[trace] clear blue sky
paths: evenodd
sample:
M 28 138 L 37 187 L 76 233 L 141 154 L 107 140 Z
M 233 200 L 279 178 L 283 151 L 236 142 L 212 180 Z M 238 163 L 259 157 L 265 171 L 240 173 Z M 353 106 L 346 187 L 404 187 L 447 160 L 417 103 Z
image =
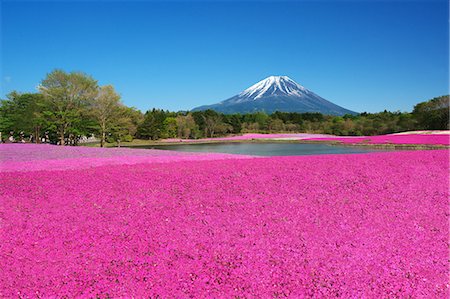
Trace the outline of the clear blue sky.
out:
M 355 111 L 379 112 L 385 109 L 393 111 L 411 111 L 415 103 L 448 93 L 449 43 L 449 9 L 447 0 L 397 1 L 170 1 L 163 2 L 153 1 L 27 1 L 1 0 L 1 98 L 14 89 L 23 92 L 33 91 L 46 74 L 56 68 L 72 71 L 82 71 L 91 75 L 102 85 L 111 83 L 121 95 L 124 103 L 144 111 L 153 107 L 175 110 L 187 110 L 199 105 L 215 103 L 230 97 L 269 75 L 286 75 L 328 100 Z

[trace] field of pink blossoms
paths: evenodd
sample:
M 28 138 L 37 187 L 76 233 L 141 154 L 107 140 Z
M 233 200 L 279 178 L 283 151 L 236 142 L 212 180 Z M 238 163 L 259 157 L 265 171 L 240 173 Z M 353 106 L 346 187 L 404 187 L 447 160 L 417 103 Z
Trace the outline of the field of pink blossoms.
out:
M 409 144 L 420 145 L 424 144 L 431 145 L 443 145 L 450 146 L 450 136 L 446 134 L 407 134 L 397 135 L 393 134 L 391 135 L 367 136 L 357 137 L 343 136 L 320 137 L 306 138 L 306 140 L 319 141 L 335 141 L 347 144 L 356 144 L 360 143 L 373 144 Z
M 211 138 L 194 140 L 190 139 L 185 140 L 179 139 L 165 139 L 164 142 L 188 142 L 192 143 L 210 141 L 236 141 L 264 139 L 284 139 L 299 140 L 333 142 L 339 142 L 347 144 L 356 144 L 360 143 L 371 144 L 405 144 L 424 145 L 422 144 L 431 145 L 443 145 L 450 146 L 450 135 L 441 133 L 437 134 L 411 134 L 405 133 L 374 136 L 338 136 L 319 134 L 245 134 L 238 136 L 234 136 L 218 138 Z
M 164 142 L 189 142 L 193 143 L 197 142 L 214 141 L 241 141 L 245 140 L 268 139 L 289 139 L 298 140 L 314 138 L 321 138 L 332 137 L 332 135 L 318 134 L 308 134 L 300 133 L 284 134 L 280 133 L 270 134 L 249 133 L 241 135 L 235 136 L 221 137 L 215 138 L 193 139 L 184 139 L 174 138 L 161 140 Z
M 83 147 L 60 147 L 47 144 L 0 144 L 0 172 L 21 171 L 52 170 L 82 169 L 107 165 L 117 165 L 147 163 L 164 163 L 177 161 L 235 159 L 251 158 L 250 156 L 240 155 L 234 155 L 219 153 L 193 153 L 162 150 L 131 149 L 129 148 L 111 148 L 107 149 L 103 148 Z
M 118 149 L 61 148 L 45 145 L 0 145 L 0 298 L 93 298 L 97 297 L 206 298 L 342 297 L 361 298 L 449 298 L 448 233 L 448 150 L 390 152 L 363 154 L 257 158 L 218 154 L 212 155 Z M 51 170 L 44 169 L 54 161 L 61 163 Z

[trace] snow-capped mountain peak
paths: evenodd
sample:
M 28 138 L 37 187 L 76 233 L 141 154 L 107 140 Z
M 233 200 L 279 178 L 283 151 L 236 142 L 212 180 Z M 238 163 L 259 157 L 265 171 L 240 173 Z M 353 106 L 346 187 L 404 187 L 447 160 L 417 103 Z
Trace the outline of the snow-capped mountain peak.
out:
M 248 88 L 238 95 L 242 97 L 251 98 L 255 100 L 261 98 L 265 96 L 300 96 L 303 94 L 310 92 L 305 88 L 291 79 L 287 76 L 270 76 L 263 80 L 262 80 Z
M 263 111 L 269 114 L 276 111 L 285 112 L 296 112 L 300 113 L 313 112 L 317 112 L 325 114 L 335 115 L 356 114 L 356 113 L 328 101 L 302 86 L 286 76 L 271 76 L 251 86 L 240 93 L 232 97 L 215 104 L 196 107 L 191 111 L 198 111 L 211 109 L 223 113 L 253 113 L 259 111 Z

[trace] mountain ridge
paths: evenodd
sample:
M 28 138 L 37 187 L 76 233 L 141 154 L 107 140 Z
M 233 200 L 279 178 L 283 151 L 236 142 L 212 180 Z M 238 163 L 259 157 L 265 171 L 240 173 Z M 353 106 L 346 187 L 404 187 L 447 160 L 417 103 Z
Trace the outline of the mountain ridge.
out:
M 199 111 L 211 109 L 225 114 L 240 113 L 250 113 L 263 111 L 269 114 L 276 111 L 285 112 L 297 112 L 301 113 L 310 112 L 318 112 L 333 115 L 356 114 L 358 113 L 344 108 L 326 100 L 293 80 L 287 76 L 269 76 L 246 89 L 240 93 L 230 98 L 216 104 L 199 106 L 192 109 L 191 111 Z

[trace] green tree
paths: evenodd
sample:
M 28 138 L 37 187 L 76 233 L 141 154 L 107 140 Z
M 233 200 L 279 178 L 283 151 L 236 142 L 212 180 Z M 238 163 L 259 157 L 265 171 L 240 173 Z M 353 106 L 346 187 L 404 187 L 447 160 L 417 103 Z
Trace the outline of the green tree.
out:
M 205 137 L 208 137 L 213 138 L 215 133 L 219 130 L 223 129 L 223 125 L 221 116 L 216 112 L 212 110 L 207 110 L 205 113 L 204 117 L 205 129 Z
M 120 105 L 117 112 L 116 117 L 110 130 L 110 135 L 111 141 L 116 141 L 119 145 L 121 141 L 129 142 L 133 140 L 133 136 L 137 133 L 137 127 L 140 121 L 139 119 L 142 115 L 138 110 L 124 106 L 125 105 Z
M 276 118 L 270 118 L 268 122 L 268 129 L 275 132 L 284 131 L 285 127 L 285 126 L 282 119 Z
M 46 100 L 46 109 L 43 113 L 56 129 L 60 145 L 65 145 L 65 138 L 68 133 L 81 133 L 81 129 L 85 123 L 83 119 L 88 113 L 88 108 L 97 96 L 98 92 L 98 88 L 97 81 L 90 76 L 80 72 L 74 72 L 68 73 L 61 70 L 55 70 L 49 73 L 39 86 L 39 90 Z
M 117 127 L 117 122 L 123 118 L 123 109 L 121 109 L 123 106 L 120 101 L 120 96 L 116 93 L 112 85 L 107 85 L 100 88 L 97 98 L 94 100 L 92 108 L 92 114 L 99 128 L 100 136 L 100 146 L 103 147 L 105 143 L 107 134 L 109 132 L 114 128 Z
M 7 95 L 7 99 L 0 102 L 0 132 L 8 132 L 13 131 L 17 133 L 22 131 L 27 135 L 33 134 L 35 137 L 35 142 L 38 142 L 42 127 L 45 126 L 45 120 L 43 117 L 42 112 L 44 108 L 44 100 L 42 95 L 37 93 L 26 93 L 22 94 L 14 91 Z
M 449 130 L 449 95 L 435 98 L 425 102 L 418 103 L 414 108 L 412 113 L 414 117 L 417 121 L 420 128 L 428 130 Z
M 177 134 L 178 138 L 184 138 L 186 139 L 192 137 L 198 129 L 198 126 L 197 126 L 193 117 L 190 113 L 186 115 L 179 115 L 176 117 L 177 129 Z
M 240 133 L 242 129 L 242 116 L 239 114 L 234 114 L 230 115 L 224 115 L 224 121 L 232 127 L 231 131 L 235 134 Z
M 145 113 L 143 122 L 139 126 L 137 134 L 139 138 L 142 138 L 156 140 L 161 138 L 165 133 L 165 129 L 164 122 L 169 113 L 163 110 L 153 108 L 155 109 L 150 110 Z
M 165 137 L 169 138 L 173 138 L 177 136 L 177 121 L 176 117 L 167 117 L 164 121 L 164 126 L 166 135 Z
M 124 115 L 128 117 L 129 121 L 129 124 L 127 129 L 130 136 L 133 137 L 137 134 L 137 130 L 138 128 L 142 123 L 144 119 L 144 116 L 141 111 L 133 107 L 131 107 L 123 106 L 124 114 Z
M 255 113 L 255 122 L 258 123 L 259 129 L 262 130 L 266 130 L 268 125 L 269 117 L 265 112 L 259 112 Z

